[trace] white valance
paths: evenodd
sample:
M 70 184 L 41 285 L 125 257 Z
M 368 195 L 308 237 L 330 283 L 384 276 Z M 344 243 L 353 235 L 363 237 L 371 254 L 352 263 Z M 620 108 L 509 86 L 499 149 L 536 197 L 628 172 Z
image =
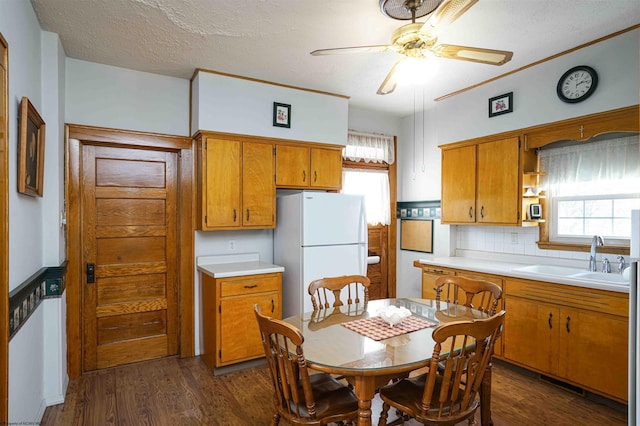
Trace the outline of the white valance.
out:
M 380 134 L 372 134 L 357 132 L 349 130 L 347 144 L 343 150 L 342 158 L 354 161 L 364 160 L 367 164 L 368 162 L 393 164 L 394 160 L 394 137 Z
M 638 135 L 629 136 L 556 148 L 542 149 L 539 153 L 541 164 L 541 169 L 547 173 L 548 185 L 559 185 L 577 182 L 585 182 L 608 181 L 640 177 L 639 146 Z

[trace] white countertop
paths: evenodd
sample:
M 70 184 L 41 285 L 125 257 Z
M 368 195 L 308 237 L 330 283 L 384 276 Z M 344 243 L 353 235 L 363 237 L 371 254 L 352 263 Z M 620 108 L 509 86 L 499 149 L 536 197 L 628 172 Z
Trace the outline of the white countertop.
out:
M 455 257 L 428 257 L 430 258 L 419 259 L 418 262 L 425 265 L 445 267 L 449 268 L 467 270 L 471 272 L 475 272 L 506 276 L 568 285 L 625 293 L 629 293 L 629 285 L 611 283 L 606 281 L 586 280 L 556 275 L 552 273 L 532 273 L 515 270 L 517 268 L 529 265 L 528 263 L 521 263 L 483 258 Z M 585 266 L 584 271 L 588 271 Z
M 285 267 L 260 261 L 258 253 L 245 253 L 236 255 L 223 255 L 201 256 L 197 257 L 197 267 L 199 271 L 208 275 L 214 278 L 220 278 L 283 272 Z

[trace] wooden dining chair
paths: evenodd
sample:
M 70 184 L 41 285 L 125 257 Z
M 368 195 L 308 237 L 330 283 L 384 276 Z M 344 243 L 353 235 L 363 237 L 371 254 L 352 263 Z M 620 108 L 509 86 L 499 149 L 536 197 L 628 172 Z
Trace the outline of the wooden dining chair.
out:
M 323 278 L 312 281 L 308 287 L 308 292 L 311 298 L 314 311 L 327 308 L 344 306 L 341 296 L 346 297 L 346 303 L 349 313 L 354 309 L 365 307 L 369 300 L 369 292 L 370 280 L 368 277 L 359 275 L 347 275 L 343 276 Z
M 477 396 L 480 390 L 484 376 L 490 361 L 496 339 L 502 334 L 505 312 L 504 310 L 489 318 L 467 321 L 454 322 L 443 324 L 434 329 L 432 335 L 435 345 L 428 372 L 418 377 L 404 379 L 381 388 L 379 394 L 383 402 L 383 407 L 378 426 L 385 425 L 388 418 L 388 410 L 392 407 L 402 413 L 399 420 L 413 418 L 424 425 L 454 425 L 467 419 L 470 425 L 476 424 L 474 416 L 479 404 Z M 439 363 L 444 365 L 444 369 L 437 368 Z
M 443 301 L 452 304 L 467 306 L 485 313 L 491 315 L 495 314 L 500 300 L 502 296 L 502 291 L 501 287 L 488 281 L 471 279 L 459 276 L 441 276 L 435 280 L 436 301 Z
M 282 416 L 290 425 L 324 425 L 336 422 L 355 422 L 358 412 L 358 400 L 350 389 L 325 373 L 309 374 L 304 356 L 302 344 L 305 339 L 297 328 L 283 321 L 267 317 L 261 314 L 259 306 L 255 304 L 254 310 L 261 335 L 268 367 L 274 388 L 274 400 L 276 411 L 270 425 L 277 426 Z

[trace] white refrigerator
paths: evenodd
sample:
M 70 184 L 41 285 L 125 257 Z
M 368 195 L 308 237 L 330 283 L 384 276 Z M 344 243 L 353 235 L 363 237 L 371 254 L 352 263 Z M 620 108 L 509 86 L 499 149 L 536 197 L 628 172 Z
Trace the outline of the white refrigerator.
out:
M 335 193 L 305 191 L 277 197 L 276 211 L 277 221 L 274 233 L 274 263 L 284 267 L 283 280 L 283 318 L 312 311 L 312 305 L 307 289 L 312 280 L 328 277 L 346 275 L 366 275 L 367 265 L 367 228 L 364 197 L 360 196 Z

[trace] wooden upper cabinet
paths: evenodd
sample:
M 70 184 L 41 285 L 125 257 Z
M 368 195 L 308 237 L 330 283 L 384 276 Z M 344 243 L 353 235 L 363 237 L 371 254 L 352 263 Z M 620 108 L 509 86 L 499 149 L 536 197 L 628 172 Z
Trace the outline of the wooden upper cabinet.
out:
M 308 187 L 309 183 L 310 157 L 309 148 L 301 146 L 276 145 L 276 186 L 289 187 Z
M 520 219 L 519 162 L 519 137 L 513 137 L 450 148 L 442 147 L 442 223 L 457 224 L 471 223 L 517 225 Z
M 340 147 L 314 147 L 298 145 L 276 144 L 276 186 L 282 188 L 340 189 L 342 178 L 342 152 Z
M 477 182 L 476 221 L 480 223 L 505 224 L 518 224 L 520 207 L 519 197 L 520 193 L 519 178 L 519 138 L 515 137 L 484 143 L 478 145 Z
M 596 114 L 589 115 L 554 123 L 538 126 L 525 130 L 525 150 L 531 150 L 558 141 L 566 140 L 585 141 L 594 136 L 614 132 L 637 132 L 640 125 L 640 117 L 638 113 L 638 105 L 633 106 Z
M 477 150 L 475 145 L 464 147 L 442 150 L 442 190 L 441 211 L 442 223 L 475 223 L 476 165 Z
M 274 171 L 273 156 L 273 144 L 219 139 L 205 136 L 201 147 L 200 160 L 198 165 L 199 191 L 198 207 L 201 214 L 198 229 L 207 230 L 256 228 L 273 228 L 275 224 L 275 186 L 273 182 Z

